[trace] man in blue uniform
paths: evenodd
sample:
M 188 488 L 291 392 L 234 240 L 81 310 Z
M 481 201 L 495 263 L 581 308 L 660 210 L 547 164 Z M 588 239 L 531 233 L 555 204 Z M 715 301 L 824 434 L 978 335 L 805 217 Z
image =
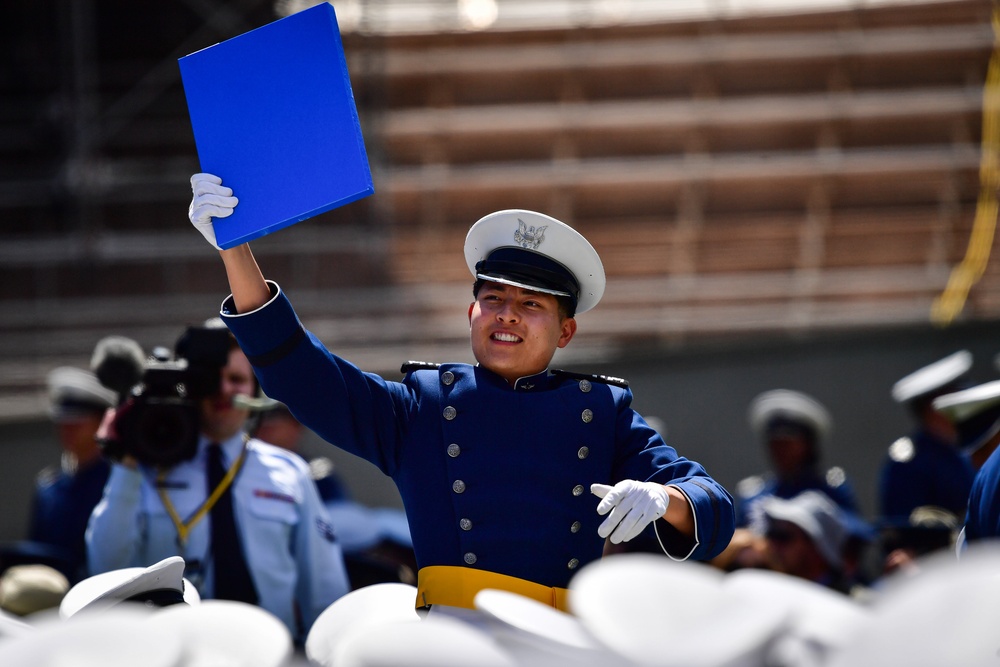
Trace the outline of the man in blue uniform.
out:
M 305 330 L 279 286 L 264 279 L 247 244 L 220 251 L 233 294 L 224 301 L 221 315 L 250 359 L 267 395 L 285 403 L 300 421 L 329 442 L 372 462 L 396 482 L 407 511 L 418 568 L 417 606 L 473 607 L 474 594 L 487 587 L 512 591 L 566 609 L 566 586 L 578 568 L 601 557 L 606 537 L 614 544 L 632 539 L 653 521 L 665 551 L 676 559 L 709 559 L 726 547 L 734 528 L 733 498 L 699 464 L 681 457 L 631 408 L 631 392 L 622 380 L 549 371 L 554 351 L 569 344 L 577 330 L 576 316 L 598 304 L 606 283 L 600 257 L 586 239 L 564 223 L 535 212 L 511 209 L 482 217 L 468 232 L 464 256 L 474 280 L 472 303 L 468 307 L 471 347 L 478 364 L 407 364 L 400 383 L 365 372 L 328 351 L 316 337 Z M 195 174 L 189 218 L 198 230 L 216 247 L 212 218 L 229 216 L 238 201 L 215 175 Z
M 854 491 L 843 468 L 836 466 L 821 471 L 819 466 L 823 444 L 831 429 L 831 418 L 826 408 L 814 398 L 801 392 L 784 389 L 776 389 L 761 393 L 749 404 L 748 417 L 751 428 L 765 446 L 771 465 L 771 472 L 746 478 L 737 485 L 738 508 L 737 526 L 746 526 L 761 518 L 759 503 L 762 498 L 773 496 L 790 500 L 806 490 L 816 490 L 825 494 L 846 511 L 857 513 L 858 509 Z
M 102 498 L 92 514 L 86 537 L 90 570 L 94 575 L 130 567 L 146 567 L 175 555 L 183 557 L 187 565 L 185 575 L 204 598 L 242 601 L 260 606 L 284 622 L 293 636 L 303 639 L 322 610 L 350 590 L 341 552 L 307 465 L 299 455 L 248 436 L 245 430 L 256 385 L 250 363 L 225 328 L 221 328 L 230 345 L 223 368 L 213 370 L 219 377 L 218 387 L 198 401 L 198 430 L 196 447 L 189 456 L 171 464 L 155 465 L 127 454 L 114 464 Z M 116 418 L 105 423 L 113 430 L 104 436 L 111 441 L 126 436 L 114 430 L 122 421 Z M 137 408 L 126 403 L 117 413 Z
M 1000 537 L 1000 449 L 1000 381 L 991 381 L 968 389 L 940 396 L 934 400 L 933 407 L 953 420 L 960 434 L 963 450 L 970 454 L 977 470 L 970 492 L 962 539 L 965 543 Z
M 936 397 L 957 391 L 971 367 L 973 359 L 968 351 L 962 350 L 907 375 L 893 386 L 892 397 L 907 407 L 918 424 L 911 436 L 898 439 L 890 446 L 881 471 L 879 493 L 881 518 L 884 523 L 906 523 L 914 509 L 924 506 L 940 507 L 958 516 L 964 516 L 974 473 L 969 456 L 960 449 L 956 427 L 947 416 L 934 409 L 933 401 Z
M 60 466 L 46 468 L 38 475 L 29 528 L 29 540 L 36 545 L 47 545 L 59 560 L 58 565 L 72 585 L 87 575 L 84 535 L 91 512 L 100 499 L 111 468 L 103 457 L 95 436 L 105 411 L 115 404 L 116 393 L 104 387 L 90 371 L 71 367 L 59 367 L 50 372 L 47 378 L 51 417 L 56 426 L 62 450 Z

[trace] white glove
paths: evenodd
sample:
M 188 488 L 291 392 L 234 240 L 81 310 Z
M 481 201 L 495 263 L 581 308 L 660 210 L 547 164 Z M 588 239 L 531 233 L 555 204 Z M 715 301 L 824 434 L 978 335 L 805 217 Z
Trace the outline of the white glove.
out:
M 189 209 L 189 218 L 194 226 L 209 242 L 214 248 L 222 250 L 217 243 L 212 218 L 224 218 L 230 216 L 238 202 L 237 198 L 233 196 L 232 189 L 221 185 L 222 181 L 218 176 L 205 173 L 195 173 L 191 178 L 193 196 Z
M 591 492 L 602 499 L 597 508 L 598 514 L 603 515 L 612 512 L 598 528 L 599 537 L 606 538 L 610 535 L 611 542 L 615 544 L 628 541 L 638 536 L 650 522 L 664 515 L 669 504 L 669 494 L 663 485 L 652 482 L 642 482 L 634 480 L 623 480 L 613 487 L 602 484 L 592 484 Z

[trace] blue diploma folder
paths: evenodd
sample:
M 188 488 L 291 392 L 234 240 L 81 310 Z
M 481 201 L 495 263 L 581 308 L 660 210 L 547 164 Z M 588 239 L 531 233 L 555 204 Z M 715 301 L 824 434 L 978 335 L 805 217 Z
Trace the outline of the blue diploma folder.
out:
M 224 185 L 232 187 L 240 202 L 230 217 L 214 220 L 217 242 L 223 249 L 232 247 L 372 194 L 374 189 L 334 9 L 326 2 L 183 57 L 178 61 L 202 171 L 221 176 Z

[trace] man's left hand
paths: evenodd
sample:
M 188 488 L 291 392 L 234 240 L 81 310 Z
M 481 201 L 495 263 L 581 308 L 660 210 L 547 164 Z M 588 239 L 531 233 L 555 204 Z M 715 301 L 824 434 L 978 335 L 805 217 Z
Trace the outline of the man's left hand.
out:
M 598 534 L 603 538 L 610 536 L 611 542 L 615 544 L 628 541 L 639 535 L 649 523 L 664 515 L 669 504 L 669 496 L 665 487 L 659 483 L 624 480 L 612 487 L 604 484 L 592 484 L 591 492 L 602 499 L 597 508 L 598 514 L 603 515 L 611 512 L 598 529 Z

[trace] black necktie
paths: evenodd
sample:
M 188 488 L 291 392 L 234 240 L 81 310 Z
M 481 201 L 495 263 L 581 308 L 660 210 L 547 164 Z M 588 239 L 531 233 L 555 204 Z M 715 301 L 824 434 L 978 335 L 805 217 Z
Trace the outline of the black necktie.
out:
M 211 537 L 211 549 L 214 566 L 214 598 L 232 600 L 256 604 L 258 597 L 244 558 L 234 519 L 231 489 L 231 484 L 210 509 Z M 207 447 L 207 493 L 209 497 L 222 481 L 227 472 L 222 459 L 222 453 L 220 445 L 213 443 Z

